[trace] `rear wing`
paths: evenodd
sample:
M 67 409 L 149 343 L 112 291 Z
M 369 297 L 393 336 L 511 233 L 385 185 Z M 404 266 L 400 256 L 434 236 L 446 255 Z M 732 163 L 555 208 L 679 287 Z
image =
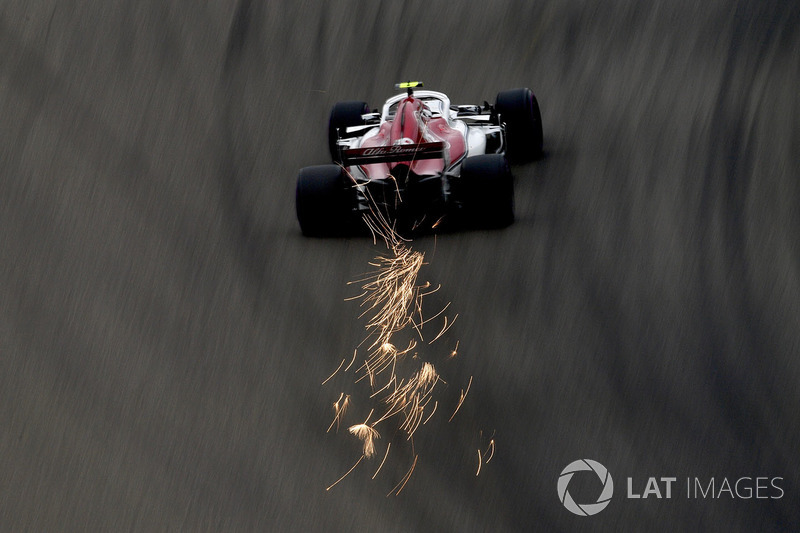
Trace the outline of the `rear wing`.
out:
M 444 158 L 445 148 L 445 142 L 429 142 L 427 143 L 371 147 L 354 149 L 347 149 L 342 151 L 342 158 L 344 166 L 349 166 L 406 161 Z

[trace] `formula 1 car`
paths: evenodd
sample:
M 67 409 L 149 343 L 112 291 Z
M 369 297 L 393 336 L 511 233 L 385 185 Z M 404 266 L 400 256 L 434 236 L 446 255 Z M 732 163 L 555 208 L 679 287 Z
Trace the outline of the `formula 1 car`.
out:
M 513 180 L 508 161 L 523 162 L 537 158 L 542 152 L 542 126 L 538 102 L 530 89 L 524 88 L 499 92 L 493 105 L 452 105 L 444 93 L 420 89 L 422 82 L 405 82 L 394 87 L 407 90 L 386 100 L 381 111 L 371 111 L 365 102 L 349 101 L 335 104 L 329 117 L 328 142 L 333 164 L 307 167 L 300 170 L 296 190 L 296 211 L 302 233 L 307 236 L 343 236 L 367 229 L 362 220 L 368 214 L 380 217 L 401 236 L 455 227 L 498 228 L 510 225 L 514 219 Z

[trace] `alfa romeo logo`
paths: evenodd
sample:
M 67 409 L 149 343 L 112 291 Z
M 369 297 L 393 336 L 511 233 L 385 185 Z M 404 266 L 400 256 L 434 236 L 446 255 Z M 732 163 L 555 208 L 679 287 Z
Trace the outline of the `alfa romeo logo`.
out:
M 561 502 L 567 510 L 577 515 L 584 516 L 589 516 L 594 515 L 602 511 L 609 503 L 613 494 L 613 481 L 611 476 L 607 469 L 601 464 L 593 460 L 587 459 L 581 459 L 573 462 L 563 469 L 559 477 L 557 486 L 559 498 Z M 603 485 L 603 489 L 595 503 L 579 504 L 574 501 L 568 490 L 568 486 L 574 474 L 580 471 L 593 471 L 598 477 Z

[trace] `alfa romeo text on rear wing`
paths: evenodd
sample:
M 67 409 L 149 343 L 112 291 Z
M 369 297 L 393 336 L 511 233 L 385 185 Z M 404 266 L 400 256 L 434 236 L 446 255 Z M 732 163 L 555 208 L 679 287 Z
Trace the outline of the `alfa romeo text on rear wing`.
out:
M 445 142 L 430 142 L 428 143 L 387 146 L 382 146 L 342 150 L 343 166 L 350 166 L 418 160 L 444 158 Z

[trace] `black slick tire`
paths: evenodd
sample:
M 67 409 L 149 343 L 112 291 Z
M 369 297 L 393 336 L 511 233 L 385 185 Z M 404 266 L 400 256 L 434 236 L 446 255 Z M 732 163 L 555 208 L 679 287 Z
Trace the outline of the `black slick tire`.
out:
M 328 141 L 330 154 L 333 162 L 340 163 L 341 159 L 337 145 L 337 140 L 346 136 L 346 128 L 366 124 L 361 115 L 371 112 L 366 102 L 358 101 L 346 101 L 337 103 L 332 108 L 329 120 L 328 135 Z
M 502 154 L 485 154 L 467 158 L 462 165 L 461 174 L 462 198 L 464 221 L 467 226 L 480 229 L 493 229 L 506 227 L 514 222 L 514 196 L 513 179 L 507 159 Z
M 353 207 L 345 180 L 343 169 L 337 165 L 320 165 L 302 168 L 298 176 L 296 190 L 296 213 L 303 235 L 311 237 L 325 237 L 344 236 L 350 231 L 353 217 L 352 212 Z
M 527 162 L 538 158 L 542 155 L 543 137 L 541 115 L 537 99 L 529 88 L 522 88 L 499 92 L 495 102 L 495 110 L 499 115 L 500 121 L 506 124 L 506 152 L 509 159 L 515 162 Z

